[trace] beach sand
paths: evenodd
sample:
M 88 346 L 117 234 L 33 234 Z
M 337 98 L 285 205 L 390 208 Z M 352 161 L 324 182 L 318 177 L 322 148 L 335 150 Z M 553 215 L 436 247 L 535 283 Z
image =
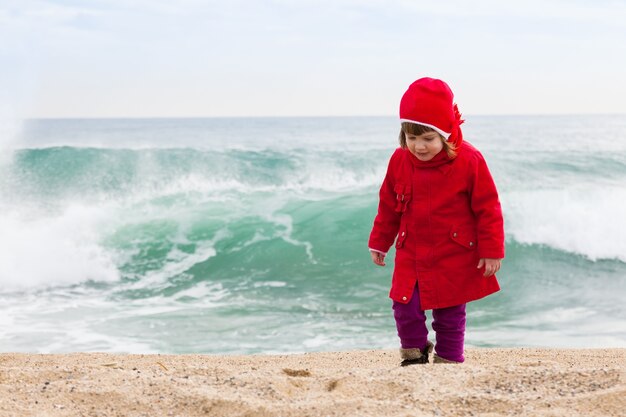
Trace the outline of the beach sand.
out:
M 45 355 L 0 353 L 0 416 L 336 416 L 492 416 L 515 415 L 544 416 L 623 416 L 626 411 L 626 349 L 519 349 L 467 349 L 465 364 L 431 364 L 400 367 L 397 351 L 386 350 L 274 355 L 227 356 L 223 355 L 135 355 L 87 353 Z

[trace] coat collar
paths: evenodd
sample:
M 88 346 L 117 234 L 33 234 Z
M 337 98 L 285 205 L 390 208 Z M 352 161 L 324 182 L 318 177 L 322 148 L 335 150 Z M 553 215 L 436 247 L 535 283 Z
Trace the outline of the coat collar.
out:
M 419 169 L 432 168 L 438 168 L 442 173 L 447 174 L 451 168 L 451 164 L 450 164 L 453 160 L 449 158 L 445 150 L 443 150 L 434 157 L 429 161 L 421 161 L 414 156 L 409 150 L 405 148 L 404 151 L 406 153 L 406 157 L 412 162 L 413 166 Z

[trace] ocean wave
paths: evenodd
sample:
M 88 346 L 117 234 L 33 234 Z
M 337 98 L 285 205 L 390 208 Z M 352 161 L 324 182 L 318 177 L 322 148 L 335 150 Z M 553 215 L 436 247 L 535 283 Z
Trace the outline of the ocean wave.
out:
M 523 191 L 510 191 L 502 195 L 503 210 L 505 214 L 507 234 L 518 242 L 529 244 L 539 244 L 568 252 L 582 255 L 592 260 L 607 259 L 617 259 L 626 263 L 626 219 L 623 215 L 623 203 L 626 199 L 626 187 L 602 186 L 590 184 L 581 184 L 559 189 L 539 189 Z
M 263 152 L 239 152 L 179 150 L 175 151 L 155 150 L 143 151 L 83 149 L 65 147 L 40 150 L 19 151 L 15 154 L 10 165 L 2 166 L 3 175 L 0 179 L 0 188 L 5 196 L 33 199 L 102 199 L 154 199 L 159 197 L 183 194 L 200 194 L 213 197 L 235 192 L 239 194 L 270 193 L 350 192 L 378 186 L 384 175 L 386 161 L 380 161 L 377 152 L 354 153 L 348 160 L 343 153 L 333 152 L 294 153 L 273 151 Z
M 225 201 L 187 198 L 166 204 L 158 199 L 99 202 L 91 205 L 78 200 L 50 211 L 38 206 L 2 205 L 3 215 L 0 220 L 0 277 L 2 291 L 44 287 L 73 285 L 89 281 L 114 283 L 125 279 L 124 291 L 149 291 L 155 294 L 172 287 L 172 280 L 182 282 L 206 279 L 221 268 L 233 268 L 236 256 L 244 256 L 248 265 L 241 270 L 242 277 L 250 276 L 256 268 L 267 268 L 267 254 L 278 250 L 284 244 L 302 255 L 300 262 L 320 266 L 353 262 L 363 250 L 376 208 L 376 197 L 337 195 L 314 201 L 307 196 L 271 194 Z M 626 196 L 626 189 L 581 187 L 576 189 L 519 191 L 502 193 L 508 242 L 507 257 L 516 256 L 517 244 L 535 247 L 537 258 L 547 249 L 581 256 L 590 260 L 613 259 L 626 262 L 626 244 L 622 237 L 626 231 L 626 224 L 619 209 Z M 277 276 L 269 281 L 282 281 Z
M 263 254 L 276 250 L 277 241 L 303 254 L 302 262 L 312 265 L 337 262 L 323 256 L 338 249 L 351 256 L 363 248 L 376 210 L 378 186 L 384 175 L 387 157 L 377 152 L 355 150 L 348 158 L 343 151 L 280 151 L 250 152 L 178 150 L 141 151 L 64 148 L 18 151 L 9 162 L 1 166 L 0 179 L 0 255 L 0 284 L 4 290 L 77 284 L 88 281 L 101 282 L 133 281 L 128 291 L 152 288 L 153 293 L 162 290 L 173 279 L 214 260 L 219 264 L 224 255 L 223 244 L 231 253 L 245 251 L 251 264 L 264 263 Z M 563 182 L 558 189 L 555 182 L 540 187 L 537 182 L 506 184 L 501 193 L 509 241 L 549 248 L 586 257 L 591 260 L 614 259 L 626 262 L 626 221 L 621 213 L 622 202 L 626 200 L 626 189 L 617 177 L 613 182 Z M 565 171 L 580 171 L 578 166 Z

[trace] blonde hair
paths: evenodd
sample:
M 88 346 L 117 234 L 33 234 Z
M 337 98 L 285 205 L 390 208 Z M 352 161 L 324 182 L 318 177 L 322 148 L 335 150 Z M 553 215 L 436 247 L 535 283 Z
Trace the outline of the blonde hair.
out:
M 401 130 L 399 136 L 399 141 L 400 145 L 403 149 L 407 149 L 406 138 L 405 134 L 417 135 L 421 135 L 428 132 L 436 132 L 435 130 L 427 126 L 419 124 L 408 122 L 401 122 Z M 457 151 L 456 146 L 452 143 L 448 142 L 441 134 L 437 133 L 443 143 L 443 147 L 447 154 L 450 159 L 454 159 L 457 155 Z

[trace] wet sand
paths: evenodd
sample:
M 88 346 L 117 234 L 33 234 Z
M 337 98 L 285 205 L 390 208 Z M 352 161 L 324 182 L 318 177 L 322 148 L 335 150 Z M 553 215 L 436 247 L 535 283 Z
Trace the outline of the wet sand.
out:
M 300 416 L 493 416 L 516 415 L 541 416 L 623 416 L 626 409 L 626 349 L 523 349 L 467 349 L 465 364 L 431 364 L 400 367 L 397 352 L 387 350 L 275 355 L 226 356 L 222 355 L 137 355 L 86 353 L 47 355 L 0 353 L 0 416 Z

